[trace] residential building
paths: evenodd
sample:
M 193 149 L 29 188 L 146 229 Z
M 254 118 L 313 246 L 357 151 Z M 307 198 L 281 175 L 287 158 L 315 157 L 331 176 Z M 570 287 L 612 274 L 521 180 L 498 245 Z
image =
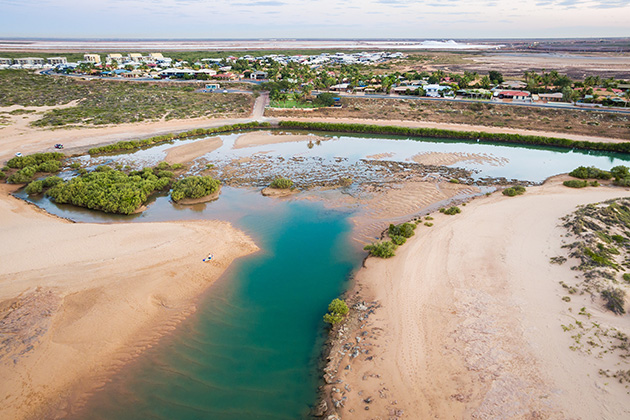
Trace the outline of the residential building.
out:
M 47 57 L 48 64 L 54 65 L 63 64 L 67 64 L 67 58 L 65 57 L 49 57 L 48 59 Z
M 85 55 L 84 53 L 84 61 L 88 62 L 89 63 L 97 64 L 101 63 L 101 58 L 99 54 L 90 54 L 86 53 Z
M 128 60 L 132 62 L 141 62 L 143 61 L 143 57 L 142 54 L 138 53 L 129 53 L 127 57 Z
M 250 79 L 253 80 L 264 80 L 268 78 L 268 73 L 263 71 L 255 71 L 250 74 Z
M 0 58 L 0 65 L 11 65 L 13 62 L 14 61 L 10 58 Z
M 111 62 L 114 61 L 120 64 L 121 63 L 124 61 L 122 55 L 118 53 L 107 54 L 106 60 L 107 62 Z
M 453 89 L 449 86 L 445 86 L 437 84 L 429 84 L 424 86 L 425 94 L 425 96 L 432 97 L 440 97 L 440 92 L 444 92 L 445 93 Z
M 24 65 L 28 65 L 32 66 L 37 65 L 43 65 L 47 62 L 44 58 L 30 57 L 25 57 L 23 58 L 17 58 L 14 60 L 16 64 L 24 66 Z
M 514 101 L 531 101 L 531 96 L 530 92 L 526 91 L 506 90 L 500 91 L 494 91 L 494 98 L 501 99 L 510 99 Z

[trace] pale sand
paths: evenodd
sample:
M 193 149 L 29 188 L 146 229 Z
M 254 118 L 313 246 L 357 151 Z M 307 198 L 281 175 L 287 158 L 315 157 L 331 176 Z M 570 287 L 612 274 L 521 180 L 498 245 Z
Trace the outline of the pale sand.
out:
M 234 145 L 234 149 L 238 149 L 242 148 L 291 142 L 300 142 L 324 140 L 327 140 L 321 137 L 310 135 L 282 134 L 273 133 L 266 131 L 258 131 L 254 132 L 246 133 L 236 138 Z
M 601 137 L 577 135 L 562 133 L 558 133 L 546 131 L 539 131 L 519 129 L 515 129 L 504 127 L 493 127 L 461 124 L 443 123 L 419 121 L 397 120 L 382 119 L 384 120 L 363 119 L 341 118 L 300 118 L 278 117 L 277 120 L 312 122 L 345 123 L 350 124 L 361 124 L 409 127 L 416 128 L 433 128 L 457 131 L 473 131 L 489 133 L 503 133 L 538 136 L 564 138 L 579 141 L 586 141 L 610 143 L 626 142 L 629 139 L 616 139 Z
M 219 148 L 223 145 L 223 141 L 218 136 L 206 139 L 196 141 L 193 143 L 172 147 L 165 150 L 167 154 L 165 161 L 172 165 L 177 163 L 182 164 L 190 162 L 197 158 L 213 151 Z
M 71 407 L 80 405 L 81 397 L 104 381 L 113 371 L 174 327 L 181 319 L 195 310 L 195 299 L 237 258 L 258 250 L 249 238 L 226 222 L 212 221 L 120 224 L 99 224 L 71 223 L 49 215 L 22 201 L 7 195 L 10 187 L 2 184 L 0 195 L 0 329 L 3 334 L 0 352 L 0 418 L 6 419 L 63 417 L 65 408 L 57 403 L 70 401 Z M 216 256 L 210 264 L 201 261 L 209 252 Z
M 341 412 L 343 419 L 393 418 L 403 410 L 402 418 L 425 419 L 431 418 L 454 419 L 488 418 L 515 419 L 549 418 L 566 419 L 617 419 L 630 417 L 630 403 L 623 385 L 597 375 L 602 362 L 594 357 L 570 351 L 571 337 L 560 329 L 572 316 L 560 297 L 566 294 L 558 283 L 562 280 L 570 281 L 576 274 L 568 263 L 561 266 L 549 264 L 549 257 L 563 254 L 561 247 L 563 231 L 559 226 L 559 218 L 573 211 L 577 205 L 630 195 L 629 189 L 603 187 L 575 190 L 559 185 L 560 178 L 539 187 L 529 188 L 524 196 L 509 198 L 498 194 L 473 200 L 460 215 L 448 216 L 436 213 L 433 228 L 419 226 L 414 236 L 389 260 L 370 259 L 356 277 L 357 289 L 368 299 L 382 304 L 364 328 L 346 334 L 347 341 L 356 344 L 355 337 L 365 330 L 370 335 L 362 336 L 361 347 L 370 350 L 371 362 L 364 353 L 352 361 L 345 355 L 338 374 L 344 383 L 334 385 L 348 397 Z M 586 304 L 590 313 L 625 332 L 630 332 L 626 320 L 606 312 L 598 302 Z M 374 399 L 370 405 L 362 401 L 368 397 Z
M 509 161 L 507 158 L 494 156 L 489 154 L 481 153 L 467 153 L 459 152 L 455 153 L 435 152 L 425 152 L 423 153 L 418 153 L 409 159 L 415 162 L 426 165 L 442 165 L 446 166 L 453 165 L 460 162 L 473 162 L 479 164 L 488 164 L 492 166 L 505 166 Z

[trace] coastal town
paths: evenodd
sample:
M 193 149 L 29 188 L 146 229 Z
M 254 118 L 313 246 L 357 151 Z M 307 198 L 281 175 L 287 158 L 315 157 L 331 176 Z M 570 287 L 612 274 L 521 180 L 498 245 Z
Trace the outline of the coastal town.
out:
M 575 80 L 554 70 L 539 73 L 526 71 L 520 79 L 508 80 L 498 71 L 489 71 L 486 75 L 475 72 L 449 73 L 441 70 L 430 72 L 420 68 L 389 72 L 382 67 L 384 63 L 404 62 L 408 53 L 383 51 L 349 53 L 339 52 L 314 55 L 287 55 L 277 54 L 230 56 L 222 58 L 201 58 L 194 62 L 166 57 L 160 52 L 122 54 L 118 53 L 102 54 L 85 53 L 82 60 L 71 62 L 64 56 L 42 58 L 38 57 L 0 58 L 0 69 L 45 71 L 49 74 L 56 74 L 89 77 L 144 80 L 157 80 L 246 82 L 263 83 L 272 91 L 272 99 L 285 99 L 296 94 L 326 91 L 355 96 L 416 97 L 459 99 L 525 104 L 549 104 L 554 106 L 573 105 L 586 108 L 609 107 L 627 108 L 630 101 L 630 81 L 587 75 L 581 80 Z

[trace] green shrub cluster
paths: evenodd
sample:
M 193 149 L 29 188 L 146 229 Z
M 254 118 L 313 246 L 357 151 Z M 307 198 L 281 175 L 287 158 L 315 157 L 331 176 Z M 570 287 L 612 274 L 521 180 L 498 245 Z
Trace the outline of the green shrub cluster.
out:
M 612 178 L 612 172 L 604 171 L 594 167 L 588 167 L 580 166 L 569 173 L 569 175 L 576 178 L 585 179 L 593 178 L 596 179 L 608 180 Z
M 369 251 L 371 255 L 381 258 L 389 258 L 395 256 L 395 252 L 394 252 L 397 247 L 397 245 L 390 241 L 382 241 L 382 242 L 370 244 L 365 246 L 363 250 Z
M 29 183 L 37 172 L 37 166 L 26 166 L 15 173 L 11 175 L 7 178 L 7 182 L 13 184 Z
M 459 207 L 455 206 L 452 206 L 447 209 L 444 208 L 440 209 L 440 212 L 445 214 L 448 215 L 454 215 L 460 213 L 461 213 L 461 209 Z
M 390 224 L 388 229 L 388 233 L 390 237 L 395 236 L 400 236 L 405 238 L 409 238 L 413 236 L 416 225 L 413 223 L 401 223 L 403 224 L 396 225 Z
M 613 143 L 578 141 L 562 138 L 502 133 L 490 133 L 470 131 L 457 131 L 433 128 L 417 128 L 360 124 L 330 123 L 291 121 L 280 121 L 279 126 L 283 128 L 318 131 L 398 135 L 412 137 L 423 137 L 489 141 L 558 147 L 574 149 L 594 150 L 626 153 L 630 153 L 630 142 Z
M 59 163 L 65 156 L 61 153 L 57 152 L 52 152 L 48 153 L 38 153 L 25 156 L 14 157 L 7 162 L 7 166 L 10 168 L 14 168 L 19 169 L 29 166 L 38 166 L 44 163 L 48 162 L 55 161 Z
M 568 180 L 563 182 L 563 185 L 573 188 L 582 188 L 587 187 L 588 183 L 586 180 Z
M 345 301 L 340 299 L 336 298 L 329 304 L 328 308 L 328 312 L 324 316 L 324 321 L 333 325 L 343 321 L 344 317 L 349 313 L 349 309 Z
M 502 194 L 511 197 L 524 194 L 526 192 L 526 188 L 522 186 L 518 185 L 504 189 L 502 193 Z
M 57 183 L 45 193 L 58 203 L 67 203 L 109 213 L 130 214 L 142 206 L 153 192 L 166 188 L 170 183 L 170 177 L 158 177 L 153 169 L 147 168 L 141 171 L 134 171 L 129 174 L 103 166 L 95 171 L 78 176 L 68 181 Z
M 88 152 L 91 155 L 96 155 L 115 152 L 131 150 L 137 149 L 149 146 L 154 144 L 192 137 L 233 131 L 266 128 L 271 127 L 270 123 L 262 122 L 250 122 L 204 129 L 196 129 L 180 133 L 173 133 L 164 135 L 156 136 L 141 140 L 137 140 L 123 141 L 108 145 L 89 149 Z
M 406 242 L 407 238 L 403 236 L 397 235 L 391 235 L 390 238 L 393 243 L 398 246 L 400 246 L 404 244 Z
M 215 179 L 210 176 L 193 176 L 184 178 L 176 182 L 173 187 L 171 194 L 173 201 L 177 202 L 185 198 L 190 198 L 194 199 L 207 196 L 217 191 L 221 185 L 220 181 Z M 158 173 L 167 172 L 165 171 L 161 171 Z
M 285 178 L 279 177 L 275 179 L 274 179 L 269 186 L 272 188 L 281 189 L 287 189 L 292 188 L 294 184 L 292 180 Z

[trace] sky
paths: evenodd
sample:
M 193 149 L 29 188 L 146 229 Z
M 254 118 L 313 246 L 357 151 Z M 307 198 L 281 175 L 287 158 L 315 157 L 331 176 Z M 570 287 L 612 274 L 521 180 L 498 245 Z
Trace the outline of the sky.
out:
M 0 0 L 0 37 L 105 38 L 149 38 L 170 39 L 199 38 L 203 39 L 302 38 L 499 38 L 607 37 L 630 37 L 630 0 L 270 0 Z

